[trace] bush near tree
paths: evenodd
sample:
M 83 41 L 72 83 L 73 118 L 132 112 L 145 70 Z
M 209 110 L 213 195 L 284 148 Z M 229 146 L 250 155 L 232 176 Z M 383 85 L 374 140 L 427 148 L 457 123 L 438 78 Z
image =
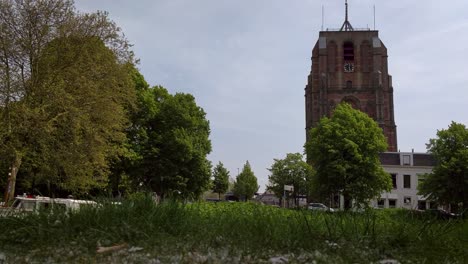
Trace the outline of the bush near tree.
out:
M 345 202 L 345 210 L 350 207 L 349 201 L 354 201 L 357 205 L 364 206 L 368 205 L 369 200 L 378 196 L 383 191 L 389 191 L 392 185 L 390 175 L 384 171 L 380 163 L 379 153 L 386 150 L 387 144 L 382 130 L 374 120 L 361 111 L 353 109 L 349 104 L 341 103 L 336 108 L 330 118 L 325 117 L 320 120 L 316 127 L 312 128 L 309 134 L 309 141 L 304 145 L 308 160 L 316 171 L 313 182 L 315 193 L 325 201 L 336 195 L 343 195 Z

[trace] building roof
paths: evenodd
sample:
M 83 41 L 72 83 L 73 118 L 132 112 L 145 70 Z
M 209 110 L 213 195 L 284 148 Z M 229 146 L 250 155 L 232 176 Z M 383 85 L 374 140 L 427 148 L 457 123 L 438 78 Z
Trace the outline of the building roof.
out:
M 413 166 L 434 166 L 436 165 L 436 161 L 433 155 L 428 153 L 415 153 L 413 156 L 413 162 L 415 165 Z
M 385 152 L 379 154 L 379 157 L 382 165 L 400 165 L 400 157 L 399 153 L 391 152 Z
M 436 161 L 433 155 L 429 153 L 425 153 L 403 152 L 384 152 L 379 154 L 380 160 L 382 165 L 394 165 L 398 166 L 403 165 L 401 161 L 401 157 L 404 155 L 411 155 L 412 157 L 412 166 L 434 166 L 436 165 Z

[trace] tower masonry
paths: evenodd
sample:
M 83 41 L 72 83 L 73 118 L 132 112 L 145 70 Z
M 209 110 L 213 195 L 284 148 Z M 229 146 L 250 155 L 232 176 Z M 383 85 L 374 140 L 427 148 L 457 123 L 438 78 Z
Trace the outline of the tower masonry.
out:
M 388 143 L 388 151 L 397 151 L 397 134 L 394 116 L 394 111 L 392 77 L 388 72 L 388 60 L 387 49 L 379 37 L 378 31 L 367 29 L 354 29 L 349 22 L 347 16 L 347 4 L 346 7 L 346 18 L 341 29 L 320 31 L 319 38 L 312 51 L 312 65 L 305 91 L 306 133 L 317 124 L 323 116 L 330 117 L 335 106 L 342 102 L 347 102 L 354 108 L 366 113 L 377 122 L 383 131 Z

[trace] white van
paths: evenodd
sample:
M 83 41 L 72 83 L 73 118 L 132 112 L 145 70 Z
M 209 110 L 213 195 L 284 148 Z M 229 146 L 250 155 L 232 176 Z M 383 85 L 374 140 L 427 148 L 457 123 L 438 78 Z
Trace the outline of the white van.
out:
M 5 208 L 0 209 L 0 215 L 15 215 L 24 212 L 37 212 L 38 210 L 50 208 L 69 210 L 78 210 L 82 206 L 96 205 L 97 203 L 93 201 L 84 200 L 80 200 L 60 198 L 54 198 L 38 196 L 33 197 L 23 196 L 17 196 L 14 202 L 11 207 Z

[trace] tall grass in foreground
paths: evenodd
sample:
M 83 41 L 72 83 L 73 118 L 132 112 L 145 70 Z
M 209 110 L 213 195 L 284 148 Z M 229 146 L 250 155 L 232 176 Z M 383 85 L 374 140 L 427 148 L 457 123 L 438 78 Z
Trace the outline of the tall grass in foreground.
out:
M 168 201 L 156 206 L 150 198 L 126 201 L 119 205 L 104 201 L 100 207 L 86 207 L 78 211 L 68 212 L 43 211 L 20 218 L 16 217 L 8 217 L 0 218 L 0 249 L 9 251 L 31 249 L 44 245 L 56 247 L 81 247 L 93 255 L 97 245 L 107 246 L 123 242 L 142 247 L 168 253 L 180 251 L 203 250 L 210 248 L 229 248 L 252 254 L 258 254 L 319 251 L 324 254 L 333 255 L 350 262 L 367 262 L 387 258 L 396 258 L 402 261 L 424 261 L 433 263 L 456 262 L 462 263 L 468 256 L 468 225 L 467 220 L 445 221 L 428 218 L 416 218 L 407 211 L 399 210 L 370 211 L 362 213 L 351 213 L 339 212 L 334 214 L 313 212 L 304 210 L 289 210 L 250 203 L 200 203 L 186 204 Z

